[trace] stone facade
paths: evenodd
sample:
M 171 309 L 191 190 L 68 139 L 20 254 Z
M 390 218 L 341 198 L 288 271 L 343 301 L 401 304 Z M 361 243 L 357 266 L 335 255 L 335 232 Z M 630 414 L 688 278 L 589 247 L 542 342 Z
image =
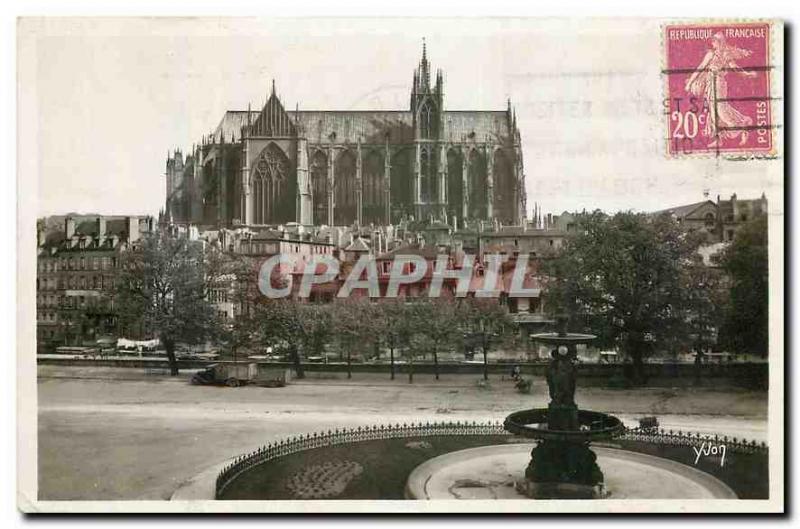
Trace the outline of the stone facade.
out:
M 150 232 L 155 228 L 152 217 L 123 216 L 50 216 L 38 222 L 37 295 L 37 345 L 40 350 L 47 351 L 58 345 L 80 346 L 115 331 L 114 310 L 110 295 L 114 287 L 114 278 L 121 254 L 138 241 L 143 234 Z
M 736 233 L 744 224 L 758 216 L 767 214 L 767 200 L 765 195 L 755 199 L 739 199 L 734 192 L 728 200 L 722 200 L 717 196 L 716 202 L 709 200 L 667 209 L 655 212 L 654 214 L 668 214 L 674 216 L 679 223 L 689 231 L 703 231 L 709 234 L 709 243 L 727 243 L 733 241 Z
M 173 222 L 223 226 L 263 226 L 295 222 L 309 226 L 388 225 L 407 219 L 495 220 L 507 224 L 521 224 L 525 217 L 526 198 L 520 137 L 510 99 L 504 111 L 446 111 L 443 75 L 439 69 L 433 79 L 425 48 L 413 78 L 409 109 L 392 111 L 338 111 L 286 110 L 273 87 L 261 111 L 227 111 L 216 129 L 200 141 L 185 158 L 179 150 L 168 156 L 166 168 L 167 186 L 166 214 Z

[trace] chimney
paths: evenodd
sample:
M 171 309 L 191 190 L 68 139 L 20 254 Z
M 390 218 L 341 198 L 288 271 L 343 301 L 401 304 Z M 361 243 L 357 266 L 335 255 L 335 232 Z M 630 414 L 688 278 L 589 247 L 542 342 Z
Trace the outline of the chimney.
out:
M 75 220 L 71 217 L 66 217 L 65 222 L 65 235 L 67 239 L 71 239 L 75 234 Z
M 96 229 L 97 235 L 96 233 L 97 238 L 103 238 L 106 233 L 106 221 L 105 217 L 99 216 L 96 220 Z
M 43 222 L 37 225 L 37 241 L 38 247 L 43 247 L 46 242 L 46 228 Z
M 739 215 L 737 197 L 736 193 L 735 193 L 731 195 L 730 203 L 731 202 L 732 213 L 735 221 L 738 219 Z
M 138 241 L 140 237 L 139 228 L 139 222 L 138 217 L 126 217 L 127 225 L 128 242 L 130 243 Z

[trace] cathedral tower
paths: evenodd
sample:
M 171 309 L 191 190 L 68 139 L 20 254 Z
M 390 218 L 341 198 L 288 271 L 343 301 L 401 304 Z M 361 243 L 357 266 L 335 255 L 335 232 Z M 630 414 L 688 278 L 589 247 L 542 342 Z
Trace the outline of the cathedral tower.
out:
M 414 177 L 413 194 L 416 217 L 423 218 L 432 215 L 437 219 L 443 214 L 446 201 L 445 196 L 446 166 L 442 142 L 444 126 L 442 117 L 444 113 L 443 73 L 437 69 L 435 85 L 431 86 L 430 66 L 427 56 L 426 44 L 423 39 L 422 59 L 414 73 L 410 105 L 413 126 L 415 154 L 414 159 Z

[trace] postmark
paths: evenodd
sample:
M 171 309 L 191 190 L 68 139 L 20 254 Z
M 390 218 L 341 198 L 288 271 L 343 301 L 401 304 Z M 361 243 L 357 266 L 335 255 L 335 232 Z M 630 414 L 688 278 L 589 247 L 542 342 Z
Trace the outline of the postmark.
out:
M 772 113 L 770 47 L 770 24 L 766 22 L 753 23 L 697 23 L 664 25 L 663 39 L 665 66 L 662 72 L 665 85 L 664 112 L 667 132 L 666 153 L 672 157 L 692 155 L 743 156 L 769 156 L 775 154 L 774 122 Z

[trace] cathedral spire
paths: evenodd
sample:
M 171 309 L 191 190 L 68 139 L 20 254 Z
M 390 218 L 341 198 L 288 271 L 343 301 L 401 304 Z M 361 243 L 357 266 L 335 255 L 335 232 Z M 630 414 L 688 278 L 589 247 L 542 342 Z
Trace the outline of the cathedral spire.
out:
M 420 62 L 419 75 L 419 80 L 421 91 L 425 92 L 429 90 L 430 86 L 430 78 L 429 63 L 427 58 L 426 45 L 425 39 L 423 36 L 423 43 L 422 58 Z

